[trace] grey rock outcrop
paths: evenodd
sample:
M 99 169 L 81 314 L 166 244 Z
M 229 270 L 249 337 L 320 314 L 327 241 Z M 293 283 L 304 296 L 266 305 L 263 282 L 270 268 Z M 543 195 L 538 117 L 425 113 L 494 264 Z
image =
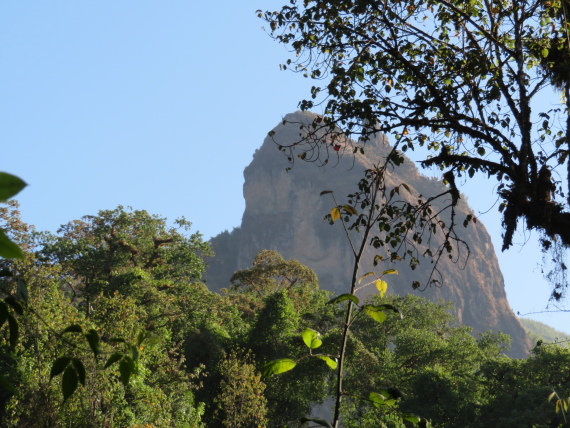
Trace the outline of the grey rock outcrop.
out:
M 298 160 L 290 171 L 285 171 L 289 164 L 286 157 L 276 149 L 275 141 L 282 144 L 295 142 L 299 135 L 299 126 L 291 123 L 313 121 L 311 113 L 295 112 L 284 117 L 288 124 L 276 126 L 273 138 L 266 138 L 261 148 L 255 152 L 252 162 L 245 170 L 244 195 L 246 206 L 241 225 L 230 232 L 223 232 L 211 240 L 216 256 L 211 262 L 205 278 L 209 287 L 217 291 L 229 285 L 229 279 L 234 271 L 250 266 L 255 254 L 262 249 L 278 250 L 286 259 L 296 259 L 315 270 L 321 287 L 337 293 L 348 292 L 352 270 L 353 258 L 346 237 L 338 224 L 332 226 L 322 220 L 334 204 L 328 195 L 319 196 L 322 190 L 332 190 L 342 204 L 347 195 L 354 192 L 363 172 L 388 153 L 390 147 L 385 137 L 379 134 L 367 144 L 365 154 L 359 156 L 345 155 L 323 167 Z M 507 302 L 503 279 L 490 237 L 481 221 L 464 228 L 460 223 L 472 210 L 461 200 L 457 217 L 458 230 L 468 245 L 470 254 L 466 260 L 467 249 L 460 247 L 459 261 L 443 260 L 439 267 L 442 285 L 428 287 L 424 291 L 413 290 L 411 284 L 416 280 L 424 284 L 433 267 L 429 259 L 420 260 L 420 266 L 413 271 L 404 263 L 377 266 L 379 271 L 394 267 L 400 274 L 388 276 L 389 292 L 399 294 L 416 294 L 434 301 L 442 299 L 452 301 L 459 321 L 472 327 L 476 333 L 488 330 L 505 332 L 512 337 L 511 356 L 524 357 L 530 346 L 524 330 Z M 403 165 L 395 168 L 388 178 L 388 188 L 405 182 L 414 193 L 428 197 L 442 193 L 446 189 L 441 182 L 421 175 L 413 163 L 406 159 Z M 372 270 L 373 247 L 365 253 L 363 273 Z M 435 235 L 433 243 L 442 238 Z

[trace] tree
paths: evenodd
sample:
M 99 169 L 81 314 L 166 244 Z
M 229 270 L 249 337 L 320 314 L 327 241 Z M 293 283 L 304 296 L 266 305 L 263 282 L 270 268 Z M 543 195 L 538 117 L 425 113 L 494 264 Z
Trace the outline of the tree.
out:
M 403 320 L 391 317 L 381 324 L 365 316 L 353 326 L 346 380 L 354 396 L 348 396 L 344 406 L 343 426 L 354 427 L 375 427 L 386 421 L 386 413 L 381 409 L 372 408 L 358 396 L 366 396 L 367 392 L 396 385 L 404 396 L 401 400 L 400 408 L 428 419 L 436 426 L 484 426 L 485 422 L 475 423 L 479 406 L 485 399 L 484 385 L 480 380 L 480 369 L 486 362 L 506 359 L 502 353 L 509 340 L 507 336 L 500 334 L 483 334 L 477 339 L 470 334 L 470 328 L 458 325 L 449 303 L 443 302 L 434 303 L 412 295 L 402 296 L 387 295 L 383 297 L 375 296 L 370 303 L 375 304 L 392 304 L 403 312 Z
M 3 347 L 2 359 L 13 363 L 2 367 L 2 375 L 11 380 L 14 386 L 1 422 L 5 426 L 24 426 L 42 421 L 45 426 L 129 426 L 142 423 L 158 426 L 200 426 L 201 406 L 194 403 L 195 375 L 185 368 L 181 345 L 188 329 L 208 317 L 208 290 L 198 282 L 203 268 L 202 254 L 210 250 L 197 233 L 189 236 L 165 225 L 165 220 L 142 211 L 129 212 L 119 208 L 69 223 L 61 236 L 32 234 L 38 248 L 29 247 L 23 260 L 12 262 L 9 267 L 19 281 L 6 277 L 0 280 L 1 290 L 10 296 L 17 295 L 14 290 L 21 280 L 27 283 L 25 308 L 18 319 L 19 340 L 9 348 Z M 5 210 L 0 213 L 9 225 L 20 227 L 20 221 Z M 12 340 L 11 336 L 0 332 L 3 345 Z M 184 228 L 190 225 L 181 220 L 178 225 Z M 61 405 L 60 384 L 64 400 Z
M 251 355 L 241 356 L 234 352 L 226 356 L 222 361 L 219 369 L 223 379 L 220 386 L 221 390 L 216 399 L 218 406 L 218 417 L 222 419 L 222 425 L 226 428 L 258 428 L 267 426 L 267 404 L 264 395 L 265 386 L 261 379 L 261 375 L 255 371 L 255 367 L 251 360 Z
M 263 305 L 264 298 L 277 292 L 282 289 L 293 302 L 296 312 L 300 314 L 314 313 L 319 303 L 325 301 L 328 294 L 325 290 L 319 290 L 317 277 L 314 271 L 296 260 L 286 260 L 275 250 L 262 250 L 254 258 L 252 267 L 236 271 L 230 279 L 231 284 L 228 290 L 222 290 L 230 299 L 238 305 L 243 315 L 253 318 Z
M 503 251 L 512 246 L 514 233 L 520 222 L 540 233 L 543 249 L 557 254 L 570 245 L 570 196 L 565 196 L 570 183 L 570 103 L 568 2 L 561 0 L 400 0 L 388 2 L 380 0 L 293 0 L 279 11 L 258 12 L 270 25 L 272 37 L 292 48 L 294 55 L 282 66 L 323 82 L 312 87 L 311 99 L 300 101 L 303 110 L 321 106 L 323 111 L 293 145 L 280 148 L 294 161 L 296 155 L 302 159 L 326 163 L 331 158 L 345 154 L 364 152 L 367 141 L 373 133 L 380 131 L 394 135 L 394 150 L 387 161 L 398 165 L 402 160 L 398 152 L 424 146 L 434 153 L 421 161 L 422 165 L 439 167 L 455 198 L 460 198 L 455 181 L 483 173 L 496 180 L 503 226 Z M 552 298 L 561 299 L 566 288 L 565 264 L 560 257 L 554 257 L 558 264 L 550 278 L 554 286 Z M 552 88 L 563 90 L 566 101 L 556 101 Z M 539 102 L 547 97 L 549 105 Z

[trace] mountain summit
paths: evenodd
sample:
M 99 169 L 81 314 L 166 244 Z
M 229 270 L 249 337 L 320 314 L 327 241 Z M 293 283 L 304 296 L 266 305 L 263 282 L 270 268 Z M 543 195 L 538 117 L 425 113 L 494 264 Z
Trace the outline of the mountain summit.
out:
M 255 255 L 262 249 L 276 250 L 287 259 L 295 259 L 315 270 L 318 276 L 320 287 L 341 294 L 349 291 L 353 260 L 351 249 L 340 224 L 331 225 L 322 219 L 330 211 L 334 204 L 329 195 L 319 195 L 324 190 L 333 190 L 339 203 L 345 203 L 347 195 L 356 191 L 359 180 L 363 178 L 364 171 L 388 154 L 391 148 L 386 138 L 379 133 L 366 144 L 365 155 L 334 155 L 325 166 L 297 160 L 291 169 L 288 159 L 277 148 L 277 144 L 289 145 L 299 140 L 300 124 L 310 124 L 315 117 L 314 113 L 298 112 L 287 115 L 255 153 L 252 162 L 245 169 L 244 195 L 246 206 L 241 225 L 231 232 L 224 232 L 211 239 L 216 256 L 211 262 L 206 275 L 207 286 L 216 291 L 229 285 L 229 280 L 234 271 L 250 266 Z M 389 285 L 388 292 L 403 295 L 408 293 L 418 295 L 433 301 L 444 299 L 452 302 L 459 322 L 472 327 L 475 332 L 498 331 L 511 335 L 512 345 L 509 354 L 514 357 L 524 357 L 530 346 L 524 330 L 507 302 L 503 278 L 490 237 L 480 220 L 465 227 L 461 223 L 468 214 L 474 215 L 464 200 L 460 200 L 457 210 L 457 232 L 469 248 L 458 246 L 459 253 L 451 260 L 443 257 L 438 267 L 442 283 L 415 290 L 411 287 L 413 280 L 425 284 L 433 266 L 430 258 L 421 259 L 418 268 L 412 271 L 405 262 L 380 264 L 376 270 L 397 269 L 399 274 L 385 278 Z M 405 182 L 414 194 L 427 198 L 444 192 L 446 188 L 442 182 L 421 175 L 411 160 L 406 159 L 402 165 L 394 168 L 387 179 L 388 188 Z M 375 269 L 371 264 L 375 253 L 371 247 L 365 256 L 362 273 Z M 431 243 L 442 238 L 435 235 Z

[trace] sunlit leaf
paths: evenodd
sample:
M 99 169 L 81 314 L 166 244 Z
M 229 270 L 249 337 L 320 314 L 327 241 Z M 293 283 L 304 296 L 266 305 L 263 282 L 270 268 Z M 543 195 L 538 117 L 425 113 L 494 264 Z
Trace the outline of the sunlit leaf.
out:
M 381 407 L 385 405 L 385 398 L 380 394 L 375 392 L 371 392 L 369 395 L 369 401 L 371 401 L 375 407 Z
M 357 304 L 359 303 L 359 299 L 354 295 L 349 293 L 345 293 L 338 296 L 328 301 L 327 304 L 336 304 L 344 301 L 349 300 Z
M 388 286 L 387 282 L 381 279 L 379 279 L 375 281 L 375 285 L 378 290 L 382 296 L 386 293 Z
M 330 213 L 331 217 L 331 218 L 333 222 L 339 219 L 340 219 L 341 215 L 340 209 L 338 207 L 334 207 L 334 209 L 333 207 Z
M 378 322 L 381 323 L 385 321 L 387 317 L 385 313 L 380 309 L 375 306 L 371 305 L 366 305 L 362 307 L 365 312 L 373 319 Z
M 414 424 L 418 424 L 421 420 L 422 419 L 418 416 L 410 413 L 405 413 L 401 415 L 403 419 L 410 422 Z
M 315 349 L 321 346 L 323 341 L 319 339 L 320 334 L 316 331 L 309 328 L 307 328 L 301 333 L 303 340 L 307 347 L 311 349 Z
M 0 172 L 0 202 L 6 202 L 10 198 L 14 196 L 20 192 L 26 185 L 24 181 L 17 177 L 13 175 L 2 172 Z
M 287 358 L 276 360 L 265 364 L 262 370 L 262 374 L 266 377 L 271 375 L 283 373 L 293 369 L 296 365 L 296 362 L 292 360 Z
M 394 269 L 389 269 L 384 271 L 383 270 L 382 275 L 394 274 L 398 274 L 398 271 Z
M 326 362 L 326 363 L 332 370 L 336 369 L 338 365 L 337 361 L 327 356 L 323 356 L 321 355 L 317 357 L 319 358 Z

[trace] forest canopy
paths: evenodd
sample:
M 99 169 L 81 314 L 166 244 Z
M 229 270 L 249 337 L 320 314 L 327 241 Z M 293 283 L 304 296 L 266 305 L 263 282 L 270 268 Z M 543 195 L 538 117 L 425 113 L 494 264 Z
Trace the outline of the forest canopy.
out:
M 342 305 L 330 304 L 330 294 L 319 289 L 314 271 L 294 260 L 286 260 L 274 251 L 260 251 L 250 267 L 237 272 L 223 295 L 211 292 L 199 281 L 209 249 L 198 234 L 188 234 L 189 222 L 179 221 L 170 227 L 162 217 L 120 207 L 67 223 L 55 234 L 37 232 L 20 220 L 14 202 L 0 211 L 6 233 L 24 249 L 24 260 L 1 261 L 14 275 L 1 278 L 2 298 L 18 298 L 19 280 L 26 283 L 27 297 L 20 314 L 12 311 L 20 329 L 16 341 L 6 323 L 0 330 L 0 426 L 157 427 L 194 427 L 301 426 L 301 417 L 310 418 L 314 405 L 325 402 L 332 392 L 334 372 L 324 360 L 307 358 L 302 333 L 308 329 L 320 332 L 322 352 L 334 354 L 344 313 Z M 380 324 L 374 317 L 360 317 L 354 322 L 348 346 L 346 381 L 352 393 L 342 404 L 342 421 L 347 426 L 406 426 L 395 417 L 394 411 L 419 414 L 435 426 L 482 426 L 491 422 L 494 426 L 549 425 L 564 419 L 545 398 L 555 389 L 562 398 L 570 394 L 570 379 L 561 368 L 570 364 L 570 348 L 544 344 L 533 349 L 527 360 L 511 360 L 503 355 L 510 339 L 502 334 L 487 333 L 474 337 L 468 327 L 457 325 L 450 306 L 410 296 L 377 295 L 367 304 L 398 308 L 403 318 L 391 314 Z M 394 408 L 380 408 L 361 398 L 373 390 L 386 390 L 396 385 L 402 396 Z M 262 378 L 261 371 L 268 361 L 287 356 L 299 362 L 294 371 Z M 66 397 L 64 376 L 73 370 L 77 377 L 76 390 Z M 94 359 L 92 342 L 81 338 L 94 330 L 100 339 Z M 68 358 L 62 374 L 54 374 L 54 361 Z M 132 372 L 120 368 L 132 364 Z

